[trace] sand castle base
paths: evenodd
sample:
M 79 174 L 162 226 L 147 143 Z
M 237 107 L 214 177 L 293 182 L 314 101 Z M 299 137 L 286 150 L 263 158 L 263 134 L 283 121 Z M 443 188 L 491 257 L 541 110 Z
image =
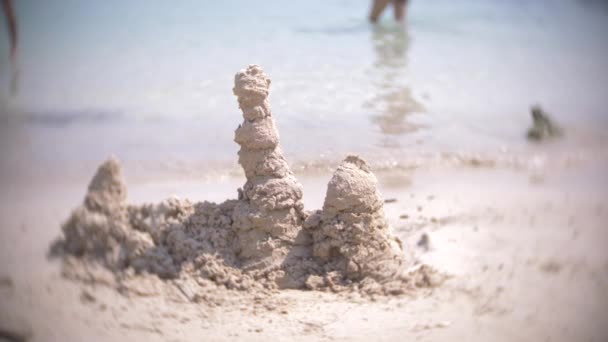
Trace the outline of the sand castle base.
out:
M 420 286 L 433 286 L 438 279 L 429 267 L 418 267 L 415 272 L 407 271 L 414 263 L 405 259 L 401 241 L 394 236 L 384 214 L 382 197 L 377 189 L 377 181 L 366 162 L 356 156 L 348 156 L 337 169 L 329 183 L 323 209 L 305 212 L 302 202 L 302 190 L 281 152 L 278 135 L 267 99 L 270 81 L 259 66 L 252 65 L 236 74 L 234 91 L 245 120 L 235 131 L 235 141 L 240 145 L 239 160 L 247 178 L 245 185 L 238 191 L 238 198 L 219 203 L 204 202 L 194 203 L 187 200 L 169 199 L 160 203 L 137 206 L 126 204 L 126 187 L 119 162 L 112 158 L 101 165 L 90 184 L 83 204 L 75 210 L 62 227 L 63 235 L 52 247 L 52 255 L 63 257 L 65 274 L 74 278 L 91 280 L 92 270 L 109 274 L 113 282 L 125 288 L 129 281 L 147 279 L 152 275 L 167 281 L 178 281 L 188 284 L 188 298 L 208 298 L 212 287 L 260 293 L 285 288 L 358 292 L 373 295 L 390 295 L 401 294 Z

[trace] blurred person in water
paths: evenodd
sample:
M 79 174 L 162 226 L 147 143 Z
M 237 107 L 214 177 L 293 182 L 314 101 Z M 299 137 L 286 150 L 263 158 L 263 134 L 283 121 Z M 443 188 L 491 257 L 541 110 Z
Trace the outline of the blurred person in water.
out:
M 18 80 L 18 76 L 19 72 L 17 62 L 17 22 L 14 9 L 13 2 L 10 0 L 2 0 L 2 5 L 7 25 L 9 35 L 10 49 L 10 61 L 12 70 L 11 85 L 11 94 L 15 95 L 17 91 Z
M 372 8 L 370 14 L 369 19 L 372 23 L 376 23 L 386 7 L 392 3 L 394 10 L 394 17 L 397 22 L 402 22 L 404 21 L 408 0 L 373 0 Z

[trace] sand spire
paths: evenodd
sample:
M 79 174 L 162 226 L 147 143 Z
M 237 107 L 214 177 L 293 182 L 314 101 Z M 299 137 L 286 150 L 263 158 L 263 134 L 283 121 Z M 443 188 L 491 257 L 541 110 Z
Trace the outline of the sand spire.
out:
M 233 218 L 233 227 L 237 235 L 238 255 L 244 263 L 244 267 L 260 269 L 278 265 L 282 263 L 290 248 L 294 243 L 301 227 L 303 218 L 302 188 L 295 178 L 282 154 L 279 144 L 279 138 L 267 99 L 270 81 L 259 65 L 251 65 L 246 69 L 238 72 L 235 77 L 235 85 L 233 89 L 245 119 L 235 132 L 235 140 L 241 147 L 239 154 L 239 162 L 244 170 L 247 180 L 243 188 L 239 190 L 239 202 L 234 209 Z

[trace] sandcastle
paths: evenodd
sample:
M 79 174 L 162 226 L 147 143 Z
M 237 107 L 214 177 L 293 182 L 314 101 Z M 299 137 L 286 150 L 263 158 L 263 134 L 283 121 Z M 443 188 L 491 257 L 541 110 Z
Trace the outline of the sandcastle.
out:
M 164 279 L 184 278 L 195 279 L 197 284 L 210 283 L 234 290 L 296 288 L 319 289 L 361 289 L 369 293 L 395 294 L 419 283 L 414 275 L 405 270 L 412 261 L 405 258 L 401 241 L 393 235 L 384 213 L 382 199 L 377 189 L 377 182 L 367 163 L 357 156 L 348 156 L 337 169 L 329 182 L 323 209 L 311 212 L 303 210 L 302 188 L 287 164 L 279 145 L 279 138 L 267 99 L 271 82 L 259 66 L 251 65 L 236 74 L 234 91 L 245 119 L 235 132 L 235 142 L 240 145 L 239 160 L 248 181 L 238 191 L 238 198 L 219 203 L 204 202 L 196 203 L 175 198 L 158 203 L 135 206 L 126 203 L 126 188 L 118 160 L 111 159 L 102 164 L 90 184 L 83 204 L 75 210 L 62 227 L 64 237 L 54 245 L 53 251 L 67 259 L 76 257 L 81 263 L 100 265 L 118 275 L 130 272 L 136 274 L 154 274 Z
M 270 81 L 259 66 L 253 65 L 237 73 L 233 90 L 243 114 L 244 121 L 236 130 L 234 140 L 240 145 L 239 160 L 247 178 L 247 182 L 239 192 L 239 199 L 232 216 L 235 233 L 237 253 L 245 268 L 255 268 L 259 269 L 281 265 L 294 243 L 306 243 L 297 240 L 305 215 L 302 202 L 302 187 L 297 181 L 282 154 L 279 144 L 279 138 L 267 99 L 269 91 Z

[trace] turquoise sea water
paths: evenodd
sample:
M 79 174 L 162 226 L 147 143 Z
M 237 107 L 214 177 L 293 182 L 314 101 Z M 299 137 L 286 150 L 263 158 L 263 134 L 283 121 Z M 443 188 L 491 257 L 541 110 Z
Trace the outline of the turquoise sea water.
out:
M 0 35 L 0 87 L 3 107 L 29 134 L 27 153 L 38 159 L 100 160 L 112 153 L 123 159 L 234 161 L 238 146 L 232 142 L 234 129 L 242 121 L 232 90 L 234 72 L 251 63 L 261 64 L 272 80 L 270 102 L 280 131 L 283 148 L 290 159 L 305 162 L 323 158 L 336 161 L 349 152 L 357 152 L 372 160 L 401 160 L 420 151 L 488 151 L 526 146 L 523 135 L 530 122 L 529 106 L 538 102 L 572 132 L 601 137 L 608 126 L 608 2 L 597 0 L 412 0 L 405 28 L 392 22 L 389 12 L 377 27 L 366 22 L 369 0 L 247 1 L 133 1 L 25 0 L 16 2 L 20 31 L 21 80 L 17 97 L 8 96 L 7 36 Z

